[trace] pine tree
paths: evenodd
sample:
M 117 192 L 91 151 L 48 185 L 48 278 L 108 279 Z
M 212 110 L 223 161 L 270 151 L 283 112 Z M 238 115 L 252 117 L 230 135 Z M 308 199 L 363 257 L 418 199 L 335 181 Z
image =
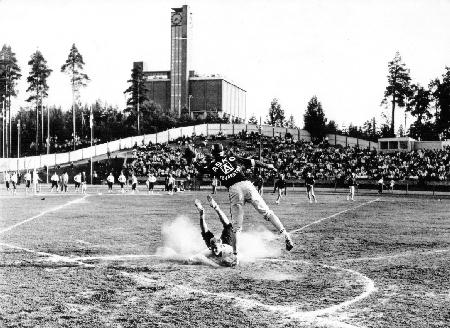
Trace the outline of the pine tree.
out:
M 321 140 L 325 136 L 326 132 L 326 124 L 327 120 L 323 111 L 321 103 L 318 100 L 314 95 L 308 103 L 306 111 L 304 115 L 304 129 L 308 131 L 314 140 Z
M 49 88 L 47 84 L 47 79 L 53 70 L 48 68 L 47 63 L 42 54 L 38 49 L 31 57 L 30 61 L 28 63 L 30 66 L 30 72 L 27 81 L 30 84 L 26 91 L 31 93 L 31 94 L 26 101 L 29 102 L 34 102 L 36 107 L 36 139 L 35 141 L 36 153 L 38 153 L 40 147 L 39 132 L 39 107 L 41 110 L 41 116 L 42 114 L 42 107 L 43 99 L 49 96 L 47 92 Z
M 124 94 L 128 94 L 127 105 L 125 112 L 129 113 L 131 120 L 136 122 L 136 131 L 139 136 L 140 133 L 140 117 L 144 109 L 142 105 L 145 102 L 149 100 L 147 96 L 148 89 L 146 87 L 145 82 L 145 78 L 143 72 L 143 65 L 136 62 L 131 72 L 131 79 L 127 81 L 130 85 L 124 92 Z M 149 114 L 148 112 L 144 112 L 144 114 Z
M 83 69 L 85 64 L 82 56 L 79 52 L 74 43 L 73 44 L 66 61 L 61 67 L 61 71 L 69 75 L 71 84 L 72 92 L 72 111 L 73 133 L 73 150 L 77 149 L 76 148 L 76 115 L 75 117 L 76 109 L 75 111 L 76 102 L 79 97 L 79 93 L 81 88 L 86 86 L 89 79 L 87 74 L 83 73 Z
M 400 54 L 397 52 L 393 60 L 388 63 L 388 67 L 389 73 L 387 77 L 388 79 L 388 85 L 384 93 L 384 97 L 381 103 L 387 105 L 389 101 L 391 105 L 391 109 L 392 113 L 391 118 L 391 135 L 394 135 L 395 123 L 395 114 L 396 104 L 400 107 L 405 107 L 408 98 L 411 94 L 410 83 L 410 72 L 402 61 Z
M 19 80 L 21 76 L 20 72 L 21 72 L 20 68 L 17 64 L 17 60 L 14 52 L 12 52 L 11 47 L 4 44 L 0 52 L 0 104 L 4 101 L 5 107 L 5 116 L 9 118 L 9 122 L 4 126 L 8 129 L 5 130 L 8 143 L 6 144 L 7 148 L 6 154 L 1 154 L 5 157 L 9 157 L 11 153 L 11 140 L 9 140 L 10 131 L 8 132 L 11 128 L 11 97 L 15 97 L 17 95 L 16 86 L 17 80 Z
M 284 110 L 280 107 L 282 106 L 278 103 L 278 99 L 274 98 L 271 103 L 271 105 L 269 109 L 269 113 L 266 119 L 265 123 L 272 126 L 276 126 L 281 127 L 285 125 L 285 115 Z
M 434 100 L 435 105 L 436 109 L 436 128 L 443 138 L 450 138 L 450 67 L 445 67 L 446 72 L 442 76 L 442 80 L 436 79 L 430 83 L 431 94 Z

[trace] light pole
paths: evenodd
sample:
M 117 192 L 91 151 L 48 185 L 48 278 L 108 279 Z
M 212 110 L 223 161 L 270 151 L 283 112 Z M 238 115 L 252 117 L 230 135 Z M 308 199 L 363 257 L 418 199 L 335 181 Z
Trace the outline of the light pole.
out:
M 194 96 L 190 95 L 188 97 L 188 106 L 189 118 L 191 118 L 191 100 L 193 97 Z
M 91 147 L 90 154 L 91 154 L 90 161 L 90 180 L 91 186 L 93 183 L 93 160 L 92 155 L 93 137 L 93 115 L 92 106 L 90 106 L 90 114 L 89 118 L 90 126 Z
M 47 106 L 47 154 L 51 153 L 50 152 L 50 133 L 49 116 L 49 106 Z
M 17 129 L 18 133 L 17 140 L 17 158 L 20 158 L 20 134 L 21 126 L 21 122 L 20 117 L 17 122 Z
M 140 80 L 138 75 L 137 80 L 137 135 L 140 135 L 140 120 L 139 103 L 140 98 L 139 100 L 140 84 Z

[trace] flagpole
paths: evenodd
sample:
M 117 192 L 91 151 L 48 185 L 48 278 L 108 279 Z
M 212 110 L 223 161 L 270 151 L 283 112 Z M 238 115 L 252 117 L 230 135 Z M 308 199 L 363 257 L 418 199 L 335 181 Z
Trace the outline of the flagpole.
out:
M 90 178 L 91 186 L 93 183 L 93 164 L 92 155 L 93 137 L 93 119 L 92 104 L 90 107 L 90 128 L 91 144 L 91 148 L 90 155 L 91 153 L 90 162 Z

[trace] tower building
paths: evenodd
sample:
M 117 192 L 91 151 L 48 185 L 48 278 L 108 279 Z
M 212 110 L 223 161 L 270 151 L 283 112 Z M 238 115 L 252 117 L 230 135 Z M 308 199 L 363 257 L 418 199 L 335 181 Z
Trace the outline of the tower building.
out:
M 227 79 L 217 74 L 202 76 L 190 69 L 191 14 L 187 5 L 177 8 L 172 8 L 170 19 L 171 33 L 171 44 L 170 71 L 161 70 L 157 71 L 144 71 L 144 62 L 135 62 L 133 66 L 142 67 L 147 91 L 147 98 L 151 100 L 165 112 L 171 111 L 179 116 L 183 113 L 187 113 L 192 117 L 203 117 L 212 113 L 221 117 L 227 116 L 234 120 L 238 119 L 245 120 L 246 116 L 246 91 Z

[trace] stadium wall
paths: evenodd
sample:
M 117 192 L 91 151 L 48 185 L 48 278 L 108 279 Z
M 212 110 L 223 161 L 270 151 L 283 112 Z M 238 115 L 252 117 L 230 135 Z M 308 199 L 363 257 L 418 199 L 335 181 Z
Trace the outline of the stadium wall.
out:
M 248 124 L 202 124 L 200 125 L 175 128 L 154 134 L 130 137 L 69 152 L 17 158 L 4 158 L 0 159 L 0 171 L 17 171 L 38 168 L 55 166 L 83 160 L 95 159 L 96 156 L 100 156 L 119 151 L 133 148 L 134 145 L 148 144 L 149 142 L 156 143 L 165 143 L 183 137 L 190 137 L 194 134 L 198 136 L 200 135 L 209 136 L 221 134 L 224 135 L 234 135 L 244 132 L 244 133 L 259 132 L 259 126 Z M 270 137 L 283 137 L 288 133 L 296 140 L 311 141 L 310 133 L 306 130 L 267 126 L 262 125 L 261 128 L 262 135 Z M 372 142 L 366 140 L 331 134 L 327 134 L 328 142 L 333 145 L 350 146 L 358 146 L 364 148 L 378 149 L 378 143 Z

